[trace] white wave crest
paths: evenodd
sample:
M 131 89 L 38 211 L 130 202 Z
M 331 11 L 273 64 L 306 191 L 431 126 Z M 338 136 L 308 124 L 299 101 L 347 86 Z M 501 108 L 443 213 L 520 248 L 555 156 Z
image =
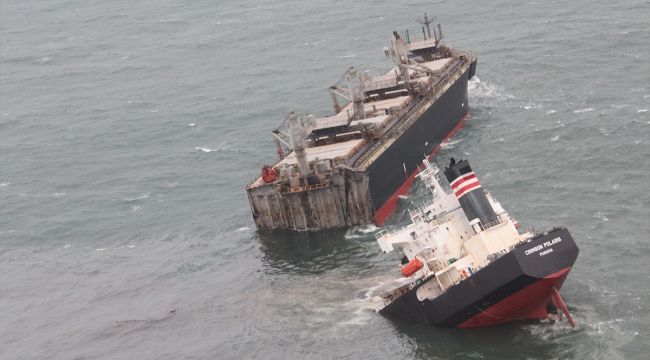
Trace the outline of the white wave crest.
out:
M 347 230 L 344 236 L 347 239 L 351 239 L 364 238 L 369 236 L 369 234 L 373 234 L 379 230 L 379 228 L 372 224 L 368 224 L 370 225 L 365 225 L 353 227 Z
M 591 108 L 586 108 L 574 110 L 574 113 L 582 113 L 594 111 L 594 108 L 593 108 L 589 107 Z
M 443 142 L 440 146 L 442 150 L 446 150 L 453 149 L 455 145 L 463 141 L 462 137 L 461 139 L 457 139 Z
M 496 86 L 486 82 L 481 81 L 479 77 L 475 76 L 468 82 L 468 92 L 470 93 L 471 97 L 481 99 L 484 101 L 489 99 L 498 100 L 503 100 L 515 98 L 511 95 L 503 94 Z
M 142 200 L 146 199 L 150 197 L 150 193 L 148 192 L 144 192 L 146 193 L 141 193 L 141 194 L 135 197 L 127 197 L 123 199 L 123 201 L 128 202 L 133 202 Z
M 598 219 L 604 222 L 610 221 L 609 220 L 609 219 L 606 215 L 606 214 L 601 211 L 598 211 L 593 217 Z
M 201 151 L 201 152 L 210 153 L 210 152 L 217 151 L 209 148 L 203 147 L 195 147 L 194 150 Z
M 532 103 L 530 103 L 523 106 L 523 107 L 525 110 L 536 109 L 541 107 L 541 105 Z
M 220 148 L 214 149 L 206 147 L 195 147 L 194 150 L 207 153 L 223 151 L 238 152 L 239 152 L 239 149 L 233 148 Z

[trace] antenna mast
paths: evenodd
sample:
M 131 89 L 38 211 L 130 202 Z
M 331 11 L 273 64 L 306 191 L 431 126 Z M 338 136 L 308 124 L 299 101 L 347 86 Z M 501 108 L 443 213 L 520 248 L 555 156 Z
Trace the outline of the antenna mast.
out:
M 424 19 L 422 20 L 419 19 L 418 21 L 420 24 L 425 26 L 427 30 L 428 38 L 431 38 L 430 24 L 434 22 L 434 20 L 433 19 L 429 19 L 427 13 L 424 14 Z

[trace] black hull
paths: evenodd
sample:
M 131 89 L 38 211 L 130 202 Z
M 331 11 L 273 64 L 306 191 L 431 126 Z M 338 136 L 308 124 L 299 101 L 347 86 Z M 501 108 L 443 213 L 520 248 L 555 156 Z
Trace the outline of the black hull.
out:
M 546 306 L 550 300 L 552 286 L 559 289 L 578 256 L 578 249 L 567 229 L 554 229 L 548 233 L 518 247 L 494 261 L 467 279 L 452 287 L 433 300 L 425 299 L 421 301 L 417 298 L 416 291 L 422 284 L 416 286 L 379 311 L 383 315 L 431 325 L 467 327 L 486 326 L 528 318 L 542 318 L 546 316 Z
M 297 187 L 287 188 L 287 183 L 264 183 L 261 177 L 248 185 L 246 189 L 253 217 L 258 229 L 324 230 L 373 223 L 380 225 L 392 214 L 399 196 L 407 192 L 415 177 L 424 155 L 435 153 L 441 142 L 461 128 L 468 109 L 467 81 L 476 67 L 476 62 L 468 64 L 469 58 L 461 57 L 434 86 L 438 97 L 431 96 L 406 109 L 407 114 L 400 114 L 394 120 L 395 131 L 382 136 L 391 136 L 366 145 L 347 161 L 351 168 L 343 166 L 328 175 L 326 182 Z M 365 155 L 370 156 L 356 167 L 356 162 Z M 378 146 L 390 143 L 386 149 Z M 371 149 L 375 145 L 379 149 Z
M 426 110 L 414 124 L 410 127 L 368 167 L 369 180 L 369 191 L 376 214 L 375 218 L 376 222 L 381 224 L 393 211 L 394 203 L 387 209 L 383 208 L 391 198 L 406 192 L 410 184 L 409 177 L 414 176 L 425 154 L 431 154 L 440 144 L 443 140 L 449 136 L 464 118 L 468 112 L 468 98 L 467 83 L 472 66 L 468 68 L 445 93 Z

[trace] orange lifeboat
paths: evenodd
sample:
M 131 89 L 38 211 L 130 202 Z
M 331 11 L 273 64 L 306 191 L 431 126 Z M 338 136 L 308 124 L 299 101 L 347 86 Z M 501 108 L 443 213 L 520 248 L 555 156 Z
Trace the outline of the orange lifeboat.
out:
M 401 269 L 401 271 L 404 277 L 409 277 L 422 268 L 423 264 L 419 259 L 415 258 L 414 258 L 407 264 Z
M 262 167 L 262 180 L 266 183 L 271 183 L 278 179 L 278 174 L 276 170 L 272 167 L 268 165 L 266 165 Z

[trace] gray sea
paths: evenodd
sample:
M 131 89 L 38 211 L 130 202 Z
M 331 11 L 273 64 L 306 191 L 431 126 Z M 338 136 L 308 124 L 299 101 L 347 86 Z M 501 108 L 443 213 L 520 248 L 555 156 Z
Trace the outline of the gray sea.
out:
M 512 359 L 647 359 L 650 355 L 650 224 L 650 4 L 644 0 L 506 1 L 306 1 L 2 0 L 0 4 L 0 359 Z M 383 255 L 375 242 L 373 225 L 331 232 L 256 232 L 243 187 L 276 157 L 270 131 L 292 110 L 326 115 L 332 108 L 327 90 L 350 65 L 365 69 L 388 69 L 391 63 L 382 55 L 392 29 L 420 29 L 415 20 L 425 12 L 438 17 L 448 45 L 472 51 L 479 59 L 477 77 L 469 83 L 471 115 L 465 127 L 437 155 L 441 165 L 451 156 L 470 159 L 483 184 L 522 225 L 542 229 L 557 225 L 568 226 L 582 252 L 561 293 L 579 325 L 574 329 L 557 322 L 525 322 L 478 330 L 443 329 L 389 320 L 378 315 L 377 289 L 399 275 L 397 255 Z M 387 225 L 394 228 L 407 221 L 406 208 L 424 198 L 423 185 L 416 183 Z

